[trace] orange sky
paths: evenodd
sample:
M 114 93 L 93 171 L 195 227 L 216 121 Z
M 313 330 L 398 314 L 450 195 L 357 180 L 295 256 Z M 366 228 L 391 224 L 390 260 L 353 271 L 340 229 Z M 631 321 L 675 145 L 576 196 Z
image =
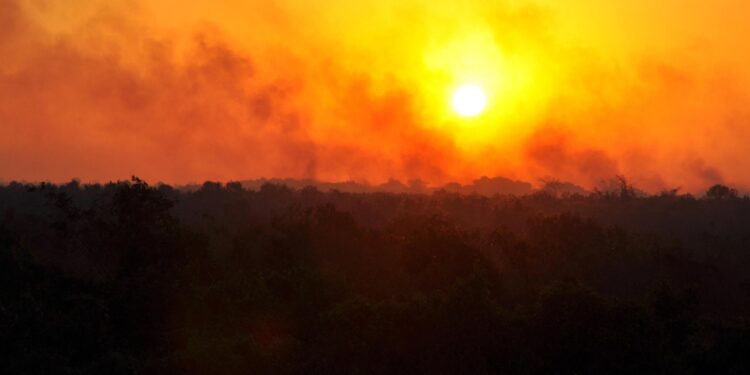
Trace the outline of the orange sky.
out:
M 483 175 L 511 177 L 536 182 L 547 176 L 591 186 L 618 173 L 628 176 L 636 185 L 650 191 L 679 187 L 696 192 L 720 181 L 744 189 L 750 188 L 750 27 L 750 4 L 735 0 L 594 1 L 590 0 L 521 1 L 363 0 L 355 1 L 273 0 L 178 1 L 174 0 L 1 0 L 0 5 L 0 179 L 105 181 L 137 175 L 148 180 L 176 183 L 268 177 L 314 178 L 332 181 L 351 180 L 378 183 L 393 177 L 404 181 L 419 178 L 435 184 L 451 181 L 466 182 Z M 482 85 L 490 98 L 487 111 L 477 118 L 463 119 L 450 110 L 449 99 L 456 87 L 467 82 Z

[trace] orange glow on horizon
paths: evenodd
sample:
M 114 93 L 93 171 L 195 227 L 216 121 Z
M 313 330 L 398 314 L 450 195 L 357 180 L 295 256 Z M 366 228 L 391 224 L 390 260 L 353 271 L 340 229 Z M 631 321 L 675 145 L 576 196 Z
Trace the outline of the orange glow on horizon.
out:
M 0 6 L 0 180 L 111 180 L 135 174 L 150 180 L 178 183 L 265 177 L 284 177 L 373 182 L 420 179 L 436 184 L 452 181 L 466 182 L 483 175 L 531 180 L 552 177 L 588 186 L 620 173 L 648 191 L 680 187 L 693 192 L 719 182 L 750 190 L 750 97 L 750 50 L 744 48 L 750 5 L 730 0 L 712 2 L 667 0 L 656 5 L 644 0 L 601 3 L 588 0 L 538 1 L 359 1 L 333 5 L 311 0 L 240 0 L 179 2 L 175 0 L 104 1 L 8 0 Z M 452 101 L 457 88 L 470 84 L 481 86 L 487 105 L 470 99 L 458 109 Z

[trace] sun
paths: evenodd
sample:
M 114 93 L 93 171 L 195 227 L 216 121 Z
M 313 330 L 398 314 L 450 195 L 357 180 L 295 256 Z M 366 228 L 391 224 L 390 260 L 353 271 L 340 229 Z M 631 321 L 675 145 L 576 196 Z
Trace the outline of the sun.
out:
M 480 86 L 472 84 L 466 84 L 457 88 L 453 94 L 451 103 L 454 111 L 459 115 L 465 117 L 474 117 L 480 115 L 485 110 L 487 103 L 487 97 L 484 90 Z

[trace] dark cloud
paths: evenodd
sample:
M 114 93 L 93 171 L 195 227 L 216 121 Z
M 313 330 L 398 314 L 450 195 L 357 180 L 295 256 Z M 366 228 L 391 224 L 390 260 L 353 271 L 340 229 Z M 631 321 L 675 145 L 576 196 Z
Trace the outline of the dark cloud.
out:
M 700 159 L 696 159 L 688 164 L 688 167 L 693 174 L 703 183 L 707 185 L 720 184 L 726 183 L 722 175 L 719 170 L 713 167 L 706 165 L 704 161 Z
M 584 146 L 575 145 L 571 136 L 566 132 L 556 127 L 544 127 L 530 137 L 525 147 L 525 155 L 529 162 L 533 163 L 540 171 L 540 175 L 575 181 L 582 181 L 587 184 L 593 184 L 603 179 L 619 174 L 617 162 L 607 155 L 605 151 Z

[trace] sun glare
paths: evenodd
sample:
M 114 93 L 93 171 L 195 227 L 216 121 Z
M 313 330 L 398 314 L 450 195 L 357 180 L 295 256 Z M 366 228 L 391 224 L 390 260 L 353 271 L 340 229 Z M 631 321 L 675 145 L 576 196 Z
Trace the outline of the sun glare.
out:
M 458 115 L 465 117 L 472 117 L 477 116 L 483 112 L 487 104 L 487 97 L 483 89 L 477 85 L 462 85 L 454 92 L 451 103 L 454 110 Z

